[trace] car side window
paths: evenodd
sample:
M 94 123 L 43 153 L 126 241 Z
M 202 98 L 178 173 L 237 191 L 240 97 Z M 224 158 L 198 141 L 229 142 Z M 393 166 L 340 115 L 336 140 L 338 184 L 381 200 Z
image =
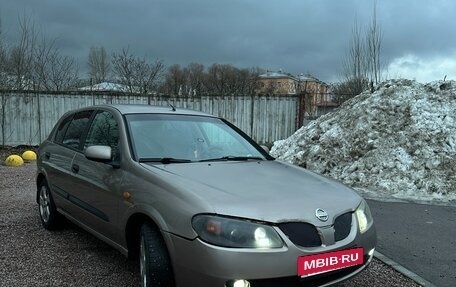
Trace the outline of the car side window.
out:
M 65 133 L 72 119 L 74 114 L 71 114 L 71 115 L 65 118 L 61 123 L 57 129 L 55 134 L 54 141 L 57 143 L 62 143 Z
M 84 149 L 90 146 L 95 145 L 99 145 L 110 146 L 112 150 L 113 160 L 115 161 L 119 159 L 118 145 L 119 139 L 119 133 L 118 124 L 116 120 L 112 114 L 106 111 L 99 111 L 95 116 L 93 121 L 91 125 L 84 145 Z
M 83 111 L 75 114 L 71 122 L 70 123 L 62 141 L 63 146 L 64 145 L 75 149 L 79 149 L 81 139 L 87 127 L 90 118 L 93 111 L 89 110 L 90 111 Z

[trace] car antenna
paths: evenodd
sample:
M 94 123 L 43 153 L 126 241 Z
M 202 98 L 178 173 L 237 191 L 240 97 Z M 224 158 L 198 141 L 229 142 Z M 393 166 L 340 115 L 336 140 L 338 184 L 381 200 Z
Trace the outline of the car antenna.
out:
M 173 112 L 177 111 L 176 110 L 176 109 L 168 100 L 168 105 L 171 107 Z

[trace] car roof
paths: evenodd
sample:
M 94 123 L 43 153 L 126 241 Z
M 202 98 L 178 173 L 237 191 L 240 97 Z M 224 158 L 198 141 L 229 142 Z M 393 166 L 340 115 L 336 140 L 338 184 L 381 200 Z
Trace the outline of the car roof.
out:
M 170 106 L 166 107 L 162 106 L 142 105 L 138 104 L 108 104 L 106 105 L 98 105 L 86 108 L 112 108 L 118 110 L 122 115 L 131 114 L 145 114 L 149 113 L 158 114 L 171 114 L 192 115 L 203 116 L 216 117 L 216 116 L 198 111 Z

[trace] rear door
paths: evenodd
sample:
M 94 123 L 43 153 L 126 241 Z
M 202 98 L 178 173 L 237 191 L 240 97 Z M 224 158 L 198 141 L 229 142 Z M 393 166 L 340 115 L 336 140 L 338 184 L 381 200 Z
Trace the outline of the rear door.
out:
M 71 193 L 74 201 L 78 208 L 78 218 L 82 223 L 104 236 L 112 240 L 117 241 L 116 234 L 119 234 L 116 228 L 118 220 L 118 205 L 121 199 L 121 185 L 123 174 L 121 169 L 117 168 L 120 163 L 121 157 L 119 143 L 119 122 L 110 111 L 97 111 L 90 126 L 82 148 L 84 150 L 88 147 L 94 145 L 103 145 L 111 147 L 113 156 L 112 160 L 113 164 L 107 164 L 93 161 L 86 158 L 82 152 L 77 152 L 72 163 L 74 176 L 72 184 Z
M 82 136 L 88 126 L 93 110 L 88 110 L 72 114 L 63 119 L 57 128 L 54 138 L 49 142 L 46 143 L 46 148 L 43 157 L 43 162 L 46 166 L 47 176 L 48 183 L 54 196 L 54 199 L 58 208 L 67 212 L 71 212 L 71 205 L 69 202 L 69 190 L 71 185 L 73 174 L 71 163 L 80 147 Z

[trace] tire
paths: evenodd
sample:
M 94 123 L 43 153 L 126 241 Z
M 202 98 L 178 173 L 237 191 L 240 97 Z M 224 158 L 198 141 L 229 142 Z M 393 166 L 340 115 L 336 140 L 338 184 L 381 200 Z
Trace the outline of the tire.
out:
M 173 274 L 168 253 L 166 246 L 158 229 L 154 228 L 150 223 L 144 223 L 141 227 L 140 232 L 139 261 L 140 265 L 141 285 L 143 287 L 173 287 L 175 286 Z
M 47 183 L 44 179 L 38 186 L 38 208 L 41 221 L 44 228 L 48 230 L 54 230 L 58 229 L 61 225 L 61 215 L 57 211 L 49 188 Z

